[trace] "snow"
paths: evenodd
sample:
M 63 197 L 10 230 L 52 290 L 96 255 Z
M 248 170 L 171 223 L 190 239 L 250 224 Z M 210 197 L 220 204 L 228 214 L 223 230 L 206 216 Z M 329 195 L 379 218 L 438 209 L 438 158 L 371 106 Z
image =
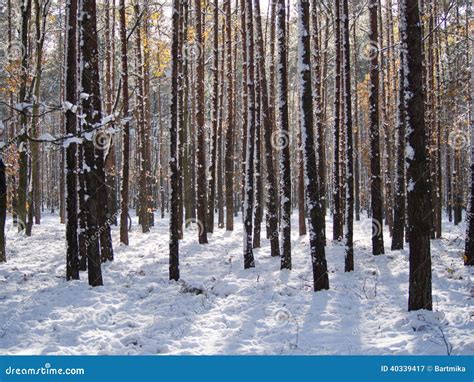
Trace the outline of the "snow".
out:
M 156 225 L 149 234 L 142 234 L 134 217 L 129 246 L 118 246 L 118 227 L 112 229 L 116 261 L 103 265 L 104 287 L 91 288 L 87 284 L 87 273 L 81 273 L 81 281 L 65 281 L 65 226 L 60 224 L 58 215 L 44 214 L 41 226 L 33 226 L 33 237 L 19 236 L 11 220 L 7 221 L 7 263 L 0 266 L 0 353 L 13 354 L 448 354 L 474 354 L 473 289 L 470 279 L 474 271 L 462 265 L 465 225 L 455 227 L 444 221 L 444 238 L 432 241 L 433 273 L 433 312 L 423 311 L 407 313 L 408 273 L 408 251 L 391 251 L 386 247 L 386 255 L 372 257 L 370 232 L 365 229 L 368 218 L 354 224 L 355 272 L 344 273 L 344 247 L 328 240 L 327 257 L 331 290 L 313 293 L 308 237 L 293 236 L 293 271 L 280 271 L 280 259 L 270 257 L 269 242 L 262 237 L 262 248 L 254 250 L 256 265 L 255 269 L 243 270 L 241 217 L 236 219 L 236 231 L 230 232 L 216 228 L 207 245 L 197 245 L 197 231 L 190 228 L 180 246 L 180 265 L 182 281 L 168 281 L 168 220 L 155 217 Z M 332 222 L 327 219 L 328 237 L 332 237 Z M 297 213 L 294 213 L 293 225 L 297 227 Z

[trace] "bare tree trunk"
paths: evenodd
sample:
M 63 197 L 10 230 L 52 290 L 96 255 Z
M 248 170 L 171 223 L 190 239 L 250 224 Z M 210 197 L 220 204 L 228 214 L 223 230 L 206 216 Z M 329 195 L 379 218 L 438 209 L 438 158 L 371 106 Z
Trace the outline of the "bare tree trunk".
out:
M 432 310 L 431 273 L 430 238 L 431 223 L 426 217 L 430 211 L 430 201 L 426 196 L 429 191 L 429 185 L 427 179 L 429 168 L 428 154 L 426 148 L 427 140 L 425 127 L 423 93 L 419 91 L 423 87 L 422 40 L 422 35 L 419 9 L 417 0 L 404 0 L 401 11 L 402 39 L 402 48 L 406 53 L 406 70 L 402 86 L 405 85 L 407 122 L 407 148 L 406 152 L 407 172 L 407 187 L 409 238 L 409 258 L 410 266 L 408 311 L 422 309 Z
M 261 113 L 263 132 L 266 173 L 266 208 L 267 236 L 270 241 L 271 251 L 271 256 L 279 256 L 278 215 L 277 181 L 274 170 L 272 137 L 273 135 L 273 109 L 269 102 L 269 96 L 267 88 L 267 83 L 265 65 L 265 55 L 262 28 L 262 23 L 259 2 L 255 2 L 256 42 L 257 47 L 256 54 L 256 59 L 259 70 L 259 85 L 261 97 Z
M 206 150 L 206 144 L 205 139 L 206 137 L 204 111 L 205 113 L 204 84 L 204 42 L 202 20 L 201 0 L 195 0 L 195 11 L 196 23 L 195 21 L 196 43 L 199 48 L 200 52 L 197 58 L 197 63 L 196 72 L 197 76 L 196 81 L 196 98 L 197 102 L 196 109 L 197 146 L 196 152 L 197 162 L 197 216 L 199 229 L 198 234 L 199 243 L 204 244 L 208 242 L 207 237 L 207 211 L 208 205 L 207 201 Z
M 232 48 L 232 30 L 231 7 L 231 0 L 225 0 L 224 3 L 226 23 L 225 28 L 226 54 L 226 67 L 227 89 L 226 87 L 227 111 L 226 129 L 225 140 L 225 193 L 226 215 L 226 230 L 231 231 L 233 230 L 233 219 L 234 207 L 233 203 L 234 175 L 234 112 L 233 107 L 234 99 L 233 88 L 234 86 L 233 81 Z
M 120 0 L 119 5 L 120 38 L 121 42 L 121 79 L 122 101 L 122 116 L 124 121 L 123 125 L 122 146 L 122 174 L 121 197 L 120 230 L 120 242 L 126 245 L 129 245 L 128 231 L 129 205 L 129 189 L 130 143 L 129 105 L 128 80 L 128 58 L 127 37 L 125 7 L 125 0 Z
M 313 100 L 311 74 L 311 59 L 309 15 L 310 15 L 309 0 L 299 0 L 298 5 L 299 35 L 299 40 L 298 75 L 301 86 L 300 99 L 300 116 L 301 120 L 300 125 L 303 150 L 303 157 L 306 192 L 306 205 L 308 212 L 308 225 L 313 277 L 313 285 L 314 291 L 329 289 L 329 283 L 325 253 L 325 239 L 323 222 L 324 220 L 324 214 L 322 210 L 323 204 L 321 199 L 316 160 L 316 153 L 314 149 Z
M 76 167 L 77 144 L 72 142 L 66 148 L 66 185 L 67 189 L 66 208 L 67 219 L 66 228 L 66 276 L 67 280 L 79 279 L 78 233 L 78 204 Z M 66 82 L 65 103 L 67 106 L 65 115 L 66 117 L 66 122 L 65 130 L 67 135 L 74 136 L 77 134 L 77 121 L 76 117 L 77 105 L 77 22 L 77 14 L 78 8 L 77 0 L 68 0 L 66 4 L 66 17 L 67 21 L 66 38 Z
M 341 33 L 340 0 L 335 0 L 335 12 L 336 16 L 335 25 L 335 53 L 336 57 L 335 78 L 334 109 L 334 150 L 333 173 L 333 240 L 342 241 L 343 233 L 343 219 L 341 193 L 341 176 L 340 159 L 341 155 L 340 150 L 340 143 L 341 139 L 340 134 L 341 117 L 342 113 L 341 100 L 341 90 L 343 83 L 341 80 Z
M 252 268 L 255 266 L 253 252 L 252 229 L 252 224 L 254 201 L 254 164 L 255 142 L 256 115 L 255 110 L 255 85 L 254 64 L 253 11 L 252 0 L 246 0 L 245 19 L 247 58 L 246 66 L 247 74 L 247 98 L 248 96 L 246 147 L 245 166 L 244 197 L 244 204 L 243 208 L 244 214 L 244 247 L 243 251 L 244 257 L 244 269 Z
M 292 269 L 291 254 L 291 178 L 290 147 L 289 119 L 288 112 L 288 81 L 287 58 L 287 48 L 286 13 L 285 0 L 277 0 L 277 35 L 278 67 L 277 71 L 279 100 L 278 106 L 279 110 L 279 133 L 280 163 L 280 197 L 281 219 L 281 269 Z
M 344 122 L 345 128 L 346 158 L 346 178 L 345 183 L 346 197 L 345 230 L 346 228 L 345 237 L 346 254 L 345 259 L 345 272 L 354 271 L 353 227 L 354 211 L 354 181 L 353 166 L 353 145 L 351 91 L 351 78 L 349 34 L 349 19 L 348 0 L 343 0 L 343 31 L 342 35 L 343 41 L 344 63 L 344 96 L 345 118 Z
M 179 267 L 179 215 L 178 211 L 179 195 L 178 183 L 179 179 L 178 154 L 178 125 L 179 121 L 178 110 L 178 63 L 179 37 L 180 9 L 179 0 L 173 0 L 172 26 L 173 30 L 172 35 L 172 44 L 171 48 L 172 58 L 171 95 L 171 114 L 170 137 L 170 184 L 171 188 L 170 207 L 170 216 L 169 225 L 170 229 L 169 256 L 169 276 L 170 280 L 178 281 L 180 276 Z
M 371 167 L 371 198 L 372 220 L 372 251 L 374 255 L 384 254 L 383 231 L 382 183 L 381 176 L 380 140 L 379 129 L 379 81 L 378 38 L 378 0 L 370 0 L 370 48 L 371 52 L 370 73 L 370 95 L 369 99 L 370 115 L 370 133 L 371 153 L 370 157 Z

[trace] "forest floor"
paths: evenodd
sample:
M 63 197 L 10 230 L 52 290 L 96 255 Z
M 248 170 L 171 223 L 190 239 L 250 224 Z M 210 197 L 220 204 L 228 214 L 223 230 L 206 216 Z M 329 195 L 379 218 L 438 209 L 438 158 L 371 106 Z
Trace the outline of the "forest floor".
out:
M 217 228 L 209 238 L 209 245 L 197 245 L 197 232 L 186 232 L 180 247 L 181 282 L 168 281 L 168 220 L 156 218 L 156 225 L 149 234 L 142 234 L 134 218 L 129 247 L 115 245 L 115 262 L 103 265 L 104 287 L 91 288 L 87 284 L 87 273 L 82 273 L 80 281 L 66 282 L 65 277 L 65 230 L 57 215 L 45 214 L 41 225 L 33 227 L 33 237 L 19 236 L 9 219 L 8 223 L 8 263 L 0 265 L 0 354 L 19 354 L 474 354 L 474 287 L 470 280 L 474 272 L 463 266 L 464 224 L 456 227 L 445 221 L 442 239 L 432 241 L 433 282 L 433 311 L 407 312 L 408 280 L 408 250 L 391 251 L 388 230 L 384 231 L 386 254 L 375 258 L 371 253 L 371 221 L 367 218 L 355 223 L 355 272 L 344 273 L 344 247 L 328 240 L 327 255 L 331 290 L 313 293 L 308 238 L 299 237 L 295 212 L 293 235 L 293 271 L 280 271 L 279 259 L 270 257 L 268 240 L 262 239 L 262 248 L 255 250 L 256 268 L 243 271 L 242 226 L 238 217 L 234 233 Z M 332 238 L 332 223 L 327 219 L 328 238 Z M 118 229 L 113 227 L 113 242 L 118 244 Z

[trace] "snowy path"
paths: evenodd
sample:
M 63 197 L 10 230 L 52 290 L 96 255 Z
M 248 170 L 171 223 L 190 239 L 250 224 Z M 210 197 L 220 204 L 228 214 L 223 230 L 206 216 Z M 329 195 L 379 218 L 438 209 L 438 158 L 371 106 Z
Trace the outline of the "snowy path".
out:
M 34 237 L 19 237 L 9 221 L 8 263 L 0 266 L 0 353 L 19 354 L 403 354 L 446 354 L 448 349 L 453 354 L 474 354 L 474 287 L 470 281 L 473 273 L 462 265 L 463 229 L 446 225 L 451 231 L 432 243 L 434 312 L 407 313 L 408 255 L 406 251 L 389 251 L 389 236 L 385 231 L 386 256 L 374 257 L 370 254 L 370 220 L 355 223 L 355 272 L 344 274 L 344 252 L 342 246 L 329 243 L 327 251 L 331 290 L 313 294 L 307 238 L 298 238 L 294 220 L 293 271 L 279 272 L 279 260 L 269 256 L 267 240 L 263 240 L 263 248 L 255 251 L 256 269 L 243 271 L 241 223 L 233 234 L 217 228 L 208 245 L 196 245 L 196 232 L 189 233 L 181 246 L 181 283 L 168 282 L 168 221 L 159 219 L 150 234 L 141 234 L 135 224 L 130 235 L 130 248 L 115 246 L 115 262 L 103 266 L 104 287 L 90 288 L 87 284 L 87 274 L 81 274 L 82 281 L 66 282 L 64 278 L 64 229 L 56 215 L 46 215 L 41 226 L 34 226 Z M 118 243 L 118 229 L 113 228 L 114 243 Z M 331 223 L 328 219 L 328 237 L 331 237 Z

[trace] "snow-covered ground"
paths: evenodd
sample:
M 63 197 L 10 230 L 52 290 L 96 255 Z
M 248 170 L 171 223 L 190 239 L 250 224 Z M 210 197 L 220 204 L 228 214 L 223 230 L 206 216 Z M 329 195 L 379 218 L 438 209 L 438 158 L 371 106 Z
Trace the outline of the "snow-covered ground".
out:
M 81 281 L 65 282 L 64 228 L 56 215 L 45 215 L 40 226 L 35 226 L 32 238 L 20 237 L 8 221 L 8 263 L 0 265 L 0 353 L 17 354 L 448 354 L 474 354 L 474 287 L 470 280 L 474 271 L 462 266 L 464 225 L 455 228 L 445 221 L 443 239 L 432 241 L 433 279 L 433 311 L 407 312 L 408 277 L 408 251 L 389 251 L 389 232 L 385 231 L 386 256 L 371 256 L 371 222 L 367 219 L 355 224 L 355 272 L 344 273 L 344 248 L 328 240 L 327 255 L 331 290 L 313 293 L 307 237 L 298 237 L 295 212 L 293 244 L 293 271 L 280 271 L 279 259 L 270 257 L 268 241 L 264 240 L 262 248 L 255 251 L 256 269 L 243 270 L 242 229 L 239 217 L 233 234 L 219 228 L 210 236 L 208 245 L 196 245 L 197 232 L 187 232 L 180 246 L 181 282 L 168 281 L 168 221 L 157 218 L 157 224 L 149 234 L 142 234 L 134 221 L 129 247 L 118 246 L 118 230 L 114 226 L 115 262 L 103 265 L 104 287 L 91 288 L 87 284 L 87 274 L 81 274 Z M 332 237 L 331 221 L 327 220 L 328 238 Z

